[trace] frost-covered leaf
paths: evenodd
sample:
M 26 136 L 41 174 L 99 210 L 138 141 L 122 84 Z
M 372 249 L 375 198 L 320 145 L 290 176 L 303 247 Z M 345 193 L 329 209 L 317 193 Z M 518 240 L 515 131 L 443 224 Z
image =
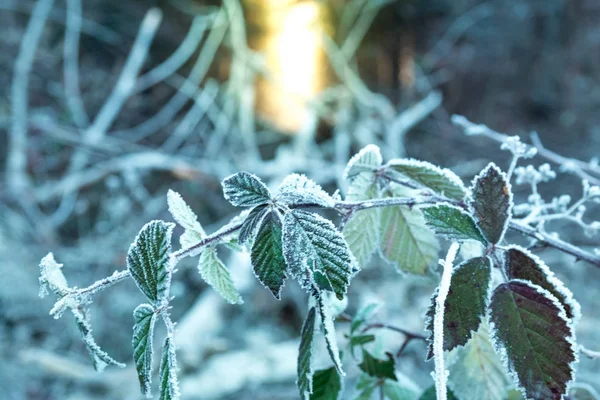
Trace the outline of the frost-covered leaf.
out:
M 252 208 L 242 225 L 238 237 L 238 243 L 243 244 L 249 239 L 253 238 L 264 217 L 272 210 L 268 205 L 260 205 Z
M 465 197 L 467 191 L 461 179 L 449 169 L 442 169 L 428 162 L 411 159 L 394 159 L 387 163 L 388 174 L 395 178 L 398 173 L 401 178 L 405 177 L 437 193 L 452 199 L 461 200 Z
M 344 172 L 344 179 L 351 183 L 361 174 L 365 172 L 369 173 L 375 171 L 382 163 L 382 158 L 379 147 L 371 144 L 366 146 L 350 159 Z
M 134 318 L 135 322 L 133 330 L 133 354 L 142 393 L 148 398 L 152 398 L 151 388 L 153 353 L 153 337 L 155 324 L 157 315 L 151 305 L 147 304 L 140 304 L 134 311 Z
M 500 357 L 495 351 L 490 340 L 488 323 L 482 323 L 479 329 L 464 347 L 457 348 L 450 354 L 449 361 L 449 377 L 448 386 L 460 400 L 505 400 L 508 389 L 512 386 Z
M 251 249 L 251 261 L 254 273 L 261 283 L 270 290 L 277 299 L 280 299 L 280 294 L 286 278 L 286 264 L 283 256 L 282 239 L 282 226 L 280 218 L 276 211 L 268 214 L 263 220 Z
M 185 230 L 183 234 L 181 235 L 179 239 L 180 245 L 182 248 L 187 248 L 198 243 L 199 242 L 203 239 L 204 239 L 204 235 L 199 232 L 200 231 Z
M 363 349 L 363 360 L 359 367 L 362 371 L 373 377 L 380 378 L 385 378 L 393 380 L 397 380 L 395 373 L 395 364 L 393 356 L 387 352 L 387 360 L 383 360 L 373 357 L 370 353 Z
M 477 225 L 488 242 L 495 244 L 499 243 L 502 239 L 508 226 L 511 214 L 513 204 L 511 186 L 505 175 L 494 163 L 490 163 L 479 175 L 474 178 L 471 189 L 472 193 L 472 197 L 470 204 Z
M 201 236 L 205 236 L 205 233 L 201 225 L 197 220 L 197 216 L 196 215 L 183 199 L 180 194 L 172 190 L 168 190 L 167 197 L 168 209 L 171 214 L 177 223 L 186 230 L 190 230 L 196 232 Z
M 383 392 L 386 399 L 393 400 L 418 400 L 421 389 L 410 379 L 404 375 L 400 374 L 396 374 L 397 380 L 385 379 L 383 383 Z
M 58 296 L 64 296 L 68 291 L 68 283 L 61 269 L 63 265 L 56 262 L 52 253 L 48 253 L 40 262 L 40 275 L 39 279 L 40 287 L 40 297 L 44 297 L 48 293 L 48 289 Z
M 567 386 L 574 377 L 574 365 L 576 361 L 576 349 L 573 328 L 560 302 L 548 291 L 527 281 L 513 280 L 498 286 L 494 291 L 490 305 L 492 328 L 492 338 L 496 348 L 501 351 L 507 365 L 513 376 L 518 387 L 525 393 L 527 398 L 538 399 L 560 399 L 566 394 Z
M 435 206 L 421 208 L 427 225 L 430 228 L 437 234 L 445 237 L 450 240 L 454 241 L 475 240 L 485 244 L 486 242 L 471 216 L 466 212 L 459 208 L 454 206 L 442 204 Z
M 302 400 L 308 400 L 310 395 L 313 391 L 313 365 L 314 339 L 316 315 L 316 311 L 315 307 L 311 307 L 304 322 L 301 333 L 301 338 L 297 366 L 297 381 L 296 383 Z
M 256 176 L 247 172 L 239 172 L 224 179 L 222 183 L 225 199 L 229 201 L 232 205 L 242 207 L 253 207 L 258 205 L 267 203 L 271 198 L 270 192 L 265 184 Z
M 321 296 L 317 299 L 318 303 L 318 307 L 324 333 L 327 350 L 334 365 L 340 375 L 345 376 L 342 366 L 339 351 L 333 319 L 325 302 L 324 296 Z
M 395 265 L 400 271 L 420 275 L 426 274 L 430 265 L 438 260 L 439 244 L 434 234 L 427 226 L 420 210 L 403 206 L 389 206 L 381 208 L 380 219 L 380 250 L 384 258 Z M 399 197 L 403 196 L 402 188 L 396 188 L 392 194 Z
M 208 284 L 222 297 L 231 304 L 242 304 L 243 301 L 239 293 L 232 280 L 229 270 L 218 257 L 215 247 L 211 247 L 204 250 L 201 254 L 199 259 L 198 268 L 200 274 L 203 280 Z
M 148 223 L 142 228 L 135 240 L 130 246 L 127 257 L 127 266 L 137 286 L 146 296 L 151 301 L 156 304 L 160 303 L 167 298 L 169 292 L 172 269 L 170 261 L 171 247 L 171 235 L 175 224 L 157 220 Z
M 555 296 L 562 304 L 569 318 L 576 321 L 580 318 L 580 306 L 569 289 L 561 282 L 540 258 L 520 246 L 512 245 L 507 248 L 505 259 L 505 267 L 507 275 L 509 279 L 518 279 L 527 280 L 547 290 Z
M 171 337 L 167 336 L 164 342 L 159 372 L 159 386 L 160 390 L 159 395 L 159 400 L 176 400 L 180 398 L 178 378 L 177 373 L 178 369 L 175 350 L 175 345 Z
M 328 194 L 315 182 L 304 175 L 296 174 L 291 174 L 285 178 L 278 189 L 276 200 L 284 203 L 290 205 L 313 204 L 328 208 L 335 206 L 335 200 Z
M 379 240 L 380 208 L 373 208 L 356 211 L 345 225 L 342 232 L 352 253 L 356 258 L 360 266 L 365 266 L 371 258 L 372 254 L 376 251 Z M 362 173 L 355 177 L 348 191 L 347 200 L 352 201 L 368 200 L 377 198 L 379 194 L 377 183 L 367 173 Z
M 472 333 L 477 331 L 486 312 L 491 275 L 491 261 L 486 257 L 478 257 L 463 262 L 454 269 L 451 277 L 450 288 L 444 304 L 444 328 L 443 337 L 444 341 L 443 350 L 451 350 L 458 346 L 465 345 L 471 337 Z M 433 357 L 433 318 L 435 314 L 437 291 L 432 297 L 431 305 L 427 313 L 428 348 L 427 361 Z
M 419 400 L 437 400 L 436 390 L 435 386 L 430 386 L 419 398 Z M 447 400 L 459 400 L 454 394 L 452 391 L 448 390 L 447 393 Z
M 334 366 L 327 369 L 318 370 L 314 373 L 313 380 L 313 391 L 310 396 L 310 400 L 338 400 L 342 387 L 342 381 L 340 375 Z
M 83 341 L 92 360 L 93 365 L 96 371 L 101 372 L 109 365 L 117 366 L 123 369 L 126 365 L 115 360 L 102 350 L 95 340 L 92 334 L 92 329 L 88 319 L 87 313 L 85 309 L 75 308 L 70 308 L 74 316 Z
M 285 214 L 283 228 L 283 252 L 290 274 L 299 280 L 300 284 L 305 288 L 311 289 L 315 281 L 321 289 L 330 289 L 323 286 L 329 285 L 339 299 L 344 297 L 352 277 L 359 269 L 343 237 L 331 222 L 316 214 L 300 210 L 294 210 Z M 325 282 L 314 279 L 317 271 L 321 273 L 320 278 L 326 278 Z

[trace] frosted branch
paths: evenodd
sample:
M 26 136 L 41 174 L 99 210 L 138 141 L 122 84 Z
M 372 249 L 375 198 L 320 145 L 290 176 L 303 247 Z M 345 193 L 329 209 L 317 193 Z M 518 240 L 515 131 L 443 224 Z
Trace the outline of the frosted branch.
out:
M 453 265 L 453 263 L 459 248 L 459 243 L 453 242 L 449 249 L 445 261 L 440 260 L 443 270 L 442 276 L 437 295 L 434 320 L 434 325 L 433 334 L 434 332 L 433 346 L 435 366 L 435 383 L 437 400 L 447 400 L 447 379 L 448 373 L 444 365 L 443 335 L 444 327 L 444 306 L 450 287 Z

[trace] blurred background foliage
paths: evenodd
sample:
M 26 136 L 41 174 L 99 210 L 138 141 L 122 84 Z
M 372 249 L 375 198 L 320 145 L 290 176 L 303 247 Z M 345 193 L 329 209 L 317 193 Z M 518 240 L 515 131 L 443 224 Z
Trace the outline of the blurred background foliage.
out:
M 0 191 L 0 392 L 5 399 L 138 399 L 138 390 L 131 364 L 132 310 L 142 299 L 132 282 L 123 283 L 95 297 L 92 321 L 98 343 L 129 368 L 98 375 L 92 370 L 74 323 L 66 319 L 54 322 L 48 314 L 52 300 L 38 298 L 38 259 L 53 250 L 73 285 L 83 286 L 124 267 L 126 250 L 143 223 L 153 218 L 168 219 L 165 195 L 169 187 L 180 192 L 210 232 L 232 217 L 235 211 L 223 199 L 219 182 L 224 176 L 244 169 L 275 185 L 290 172 L 306 173 L 331 192 L 342 185 L 341 174 L 349 156 L 368 143 L 378 144 L 389 157 L 415 157 L 452 169 L 467 181 L 491 160 L 506 168 L 510 154 L 498 152 L 498 145 L 484 138 L 464 136 L 448 117 L 456 112 L 501 132 L 523 135 L 535 129 L 547 148 L 584 160 L 600 155 L 600 24 L 600 3 L 594 0 L 231 0 L 217 1 L 185 0 L 0 0 Z M 174 283 L 174 320 L 178 320 L 183 398 L 296 399 L 294 382 L 297 339 L 306 306 L 302 291 L 290 285 L 278 303 L 252 279 L 247 258 L 232 255 L 229 262 L 246 302 L 243 307 L 226 305 L 203 284 L 192 263 L 182 264 Z M 350 310 L 370 298 L 384 302 L 378 318 L 418 331 L 422 329 L 424 312 L 436 281 L 401 276 L 378 259 L 356 278 L 350 292 Z M 600 344 L 598 280 L 600 272 L 548 249 L 542 255 L 581 301 L 584 317 L 577 332 L 581 342 Z M 424 388 L 431 384 L 423 343 L 413 343 L 399 362 L 399 369 Z M 579 181 L 561 175 L 553 185 L 542 188 L 543 195 L 579 194 Z M 599 360 L 582 359 L 578 380 L 598 385 Z M 560 226 L 561 236 L 583 247 L 597 246 L 598 238 L 587 238 L 567 226 Z M 161 17 L 148 31 L 138 30 L 150 8 L 159 8 Z M 140 63 L 139 70 L 120 80 L 132 59 Z M 383 346 L 399 346 L 398 338 L 383 336 Z M 42 26 L 35 41 L 35 21 Z

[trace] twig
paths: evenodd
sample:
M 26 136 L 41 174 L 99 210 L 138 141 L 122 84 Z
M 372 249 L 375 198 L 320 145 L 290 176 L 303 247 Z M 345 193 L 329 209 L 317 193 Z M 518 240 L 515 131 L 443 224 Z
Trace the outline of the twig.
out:
M 79 78 L 79 63 L 78 59 L 79 53 L 79 43 L 82 21 L 82 11 L 81 0 L 67 0 L 67 12 L 65 36 L 63 52 L 64 56 L 64 63 L 63 76 L 65 91 L 65 99 L 74 122 L 79 128 L 84 129 L 89 125 L 90 121 L 81 96 Z
M 9 187 L 17 195 L 29 184 L 27 174 L 27 133 L 29 76 L 32 68 L 35 55 L 45 25 L 55 0 L 39 0 L 34 8 L 26 30 L 20 44 L 19 53 L 15 62 L 13 83 L 11 88 L 12 112 L 12 125 L 9 136 L 6 166 L 6 181 Z
M 363 333 L 368 331 L 372 329 L 385 329 L 400 333 L 404 335 L 408 338 L 424 341 L 427 340 L 426 336 L 420 333 L 413 332 L 400 327 L 395 326 L 387 323 L 377 322 L 366 325 L 362 330 Z
M 561 156 L 547 149 L 543 146 L 536 133 L 532 133 L 531 138 L 533 145 L 537 150 L 541 157 L 562 167 L 567 171 L 571 172 L 595 185 L 600 185 L 600 178 L 590 175 L 590 173 L 600 174 L 600 169 L 578 160 Z M 457 115 L 453 115 L 451 118 L 452 123 L 462 128 L 466 135 L 481 135 L 500 143 L 504 143 L 507 137 L 505 134 L 497 132 L 482 124 L 475 124 L 463 116 Z
M 599 359 L 600 357 L 600 351 L 595 351 L 588 349 L 585 347 L 581 345 L 580 348 L 580 352 L 586 356 L 593 359 Z
M 193 55 L 202 39 L 204 31 L 207 29 L 207 20 L 214 16 L 198 16 L 193 19 L 192 24 L 186 36 L 173 54 L 162 63 L 140 77 L 135 85 L 134 92 L 138 93 L 162 81 L 173 74 L 177 70 Z

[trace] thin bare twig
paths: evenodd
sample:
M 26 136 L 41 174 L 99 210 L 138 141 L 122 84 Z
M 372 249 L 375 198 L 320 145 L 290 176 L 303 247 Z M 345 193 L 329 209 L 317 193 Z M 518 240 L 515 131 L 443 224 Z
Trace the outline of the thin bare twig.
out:
M 27 133 L 29 76 L 32 68 L 34 59 L 43 30 L 55 0 L 39 0 L 34 8 L 21 43 L 18 56 L 15 63 L 11 97 L 12 103 L 12 125 L 9 135 L 6 169 L 6 181 L 9 187 L 17 195 L 29 184 L 27 173 Z

